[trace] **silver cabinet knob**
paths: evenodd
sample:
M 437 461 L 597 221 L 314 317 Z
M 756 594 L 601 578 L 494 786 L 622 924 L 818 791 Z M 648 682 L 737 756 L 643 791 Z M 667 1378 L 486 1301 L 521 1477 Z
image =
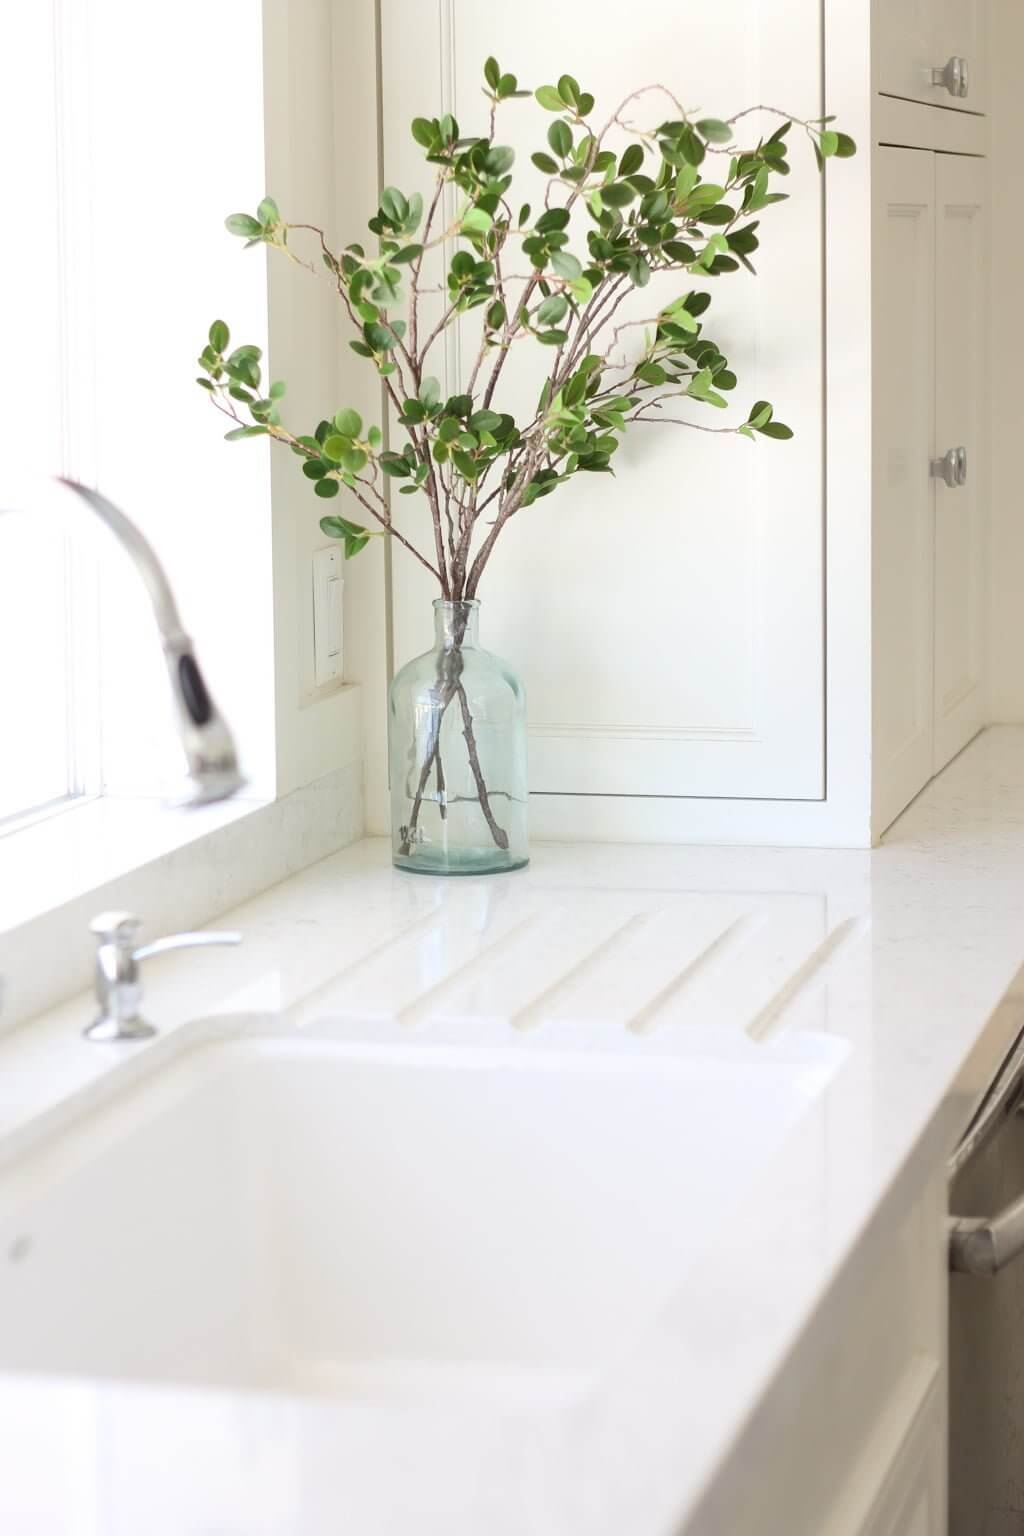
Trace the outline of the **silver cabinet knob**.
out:
M 240 944 L 242 936 L 234 932 L 205 932 L 171 935 L 136 949 L 134 943 L 140 920 L 126 912 L 107 912 L 95 917 L 89 928 L 99 939 L 96 958 L 95 987 L 99 1011 L 97 1018 L 82 1032 L 92 1042 L 135 1041 L 151 1037 L 157 1031 L 140 1016 L 141 986 L 139 962 L 153 955 L 180 948 Z
M 966 59 L 959 56 L 951 56 L 944 66 L 933 67 L 931 73 L 931 84 L 944 87 L 951 96 L 962 99 L 968 97 L 969 87 L 969 67 Z
M 952 489 L 958 486 L 958 460 L 956 448 L 951 448 L 940 458 L 932 460 L 930 466 L 930 473 L 932 478 L 941 478 L 947 486 Z
M 966 447 L 961 446 L 947 450 L 942 457 L 931 461 L 930 466 L 930 473 L 933 478 L 941 478 L 948 488 L 955 489 L 966 484 L 968 460 Z

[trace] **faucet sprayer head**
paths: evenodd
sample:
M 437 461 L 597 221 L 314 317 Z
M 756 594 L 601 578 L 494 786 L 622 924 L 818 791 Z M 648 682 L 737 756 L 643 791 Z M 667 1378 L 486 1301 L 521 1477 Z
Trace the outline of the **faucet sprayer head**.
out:
M 181 803 L 198 806 L 226 798 L 237 792 L 246 782 L 240 773 L 234 741 L 205 684 L 188 635 L 184 631 L 167 577 L 156 555 L 138 528 L 101 494 L 70 479 L 61 478 L 56 482 L 80 497 L 115 536 L 132 559 L 150 597 L 162 642 L 182 742 L 193 787 Z M 0 514 L 17 509 L 5 501 L 0 500 Z

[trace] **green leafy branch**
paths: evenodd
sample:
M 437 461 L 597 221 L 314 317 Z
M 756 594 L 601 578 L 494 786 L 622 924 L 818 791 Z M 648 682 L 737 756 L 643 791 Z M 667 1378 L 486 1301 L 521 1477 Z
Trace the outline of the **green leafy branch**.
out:
M 318 225 L 285 221 L 272 197 L 225 222 L 249 246 L 265 244 L 314 271 L 327 271 L 353 329 L 349 345 L 380 377 L 393 419 L 406 437 L 401 450 L 384 448 L 384 433 L 347 407 L 331 413 L 308 435 L 293 435 L 280 421 L 281 382 L 261 394 L 258 348 L 229 346 L 228 326 L 215 321 L 200 359 L 202 385 L 232 422 L 229 439 L 266 435 L 293 448 L 318 497 L 351 494 L 371 516 L 376 529 L 332 514 L 320 520 L 324 532 L 343 541 L 347 558 L 357 554 L 374 535 L 395 537 L 436 577 L 446 598 L 474 597 L 497 539 L 510 518 L 581 473 L 612 473 L 615 454 L 634 425 L 652 422 L 781 441 L 793 435 L 768 401 L 756 401 L 740 422 L 712 427 L 667 412 L 680 402 L 724 411 L 739 381 L 725 354 L 703 328 L 712 297 L 704 285 L 744 269 L 753 274 L 763 212 L 786 199 L 776 180 L 790 175 L 787 136 L 796 125 L 810 141 L 818 167 L 856 153 L 853 141 L 824 118 L 805 120 L 763 105 L 724 119 L 693 115 L 664 85 L 645 86 L 624 99 L 600 129 L 592 124 L 596 100 L 569 74 L 530 93 L 491 57 L 483 66 L 489 130 L 465 136 L 452 115 L 414 118 L 411 132 L 435 178 L 430 194 L 387 187 L 368 223 L 372 247 L 356 242 L 334 252 Z M 546 178 L 540 207 L 511 203 L 515 154 L 495 138 L 498 108 L 529 96 L 552 117 L 531 163 Z M 538 347 L 542 376 L 536 410 L 520 422 L 497 403 L 503 373 L 513 349 Z M 479 342 L 462 385 L 447 395 L 428 370 L 431 351 L 453 326 L 471 323 Z M 434 548 L 431 560 L 391 520 L 391 492 L 424 499 Z M 622 304 L 665 274 L 679 275 L 680 292 L 647 317 L 621 319 Z M 755 113 L 781 119 L 772 133 L 744 149 L 735 144 L 736 125 Z M 655 93 L 668 103 L 672 115 L 650 127 L 636 127 L 624 114 Z M 430 251 L 442 257 L 441 284 L 423 285 L 425 262 Z M 295 252 L 291 236 L 314 236 L 320 263 Z M 629 352 L 622 338 L 640 333 L 642 343 Z M 713 159 L 724 168 L 718 180 L 705 174 Z

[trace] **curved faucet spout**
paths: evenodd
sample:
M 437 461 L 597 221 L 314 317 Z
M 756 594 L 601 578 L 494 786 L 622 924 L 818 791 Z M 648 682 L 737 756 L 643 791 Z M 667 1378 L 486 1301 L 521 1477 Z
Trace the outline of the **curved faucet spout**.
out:
M 161 636 L 177 718 L 178 727 L 193 787 L 186 803 L 200 805 L 232 796 L 245 782 L 240 773 L 234 741 L 205 684 L 188 635 L 184 631 L 170 584 L 154 551 L 137 526 L 101 494 L 72 480 L 62 478 L 57 482 L 81 498 L 114 535 L 131 558 L 147 590 Z M 0 512 L 14 510 L 0 503 Z

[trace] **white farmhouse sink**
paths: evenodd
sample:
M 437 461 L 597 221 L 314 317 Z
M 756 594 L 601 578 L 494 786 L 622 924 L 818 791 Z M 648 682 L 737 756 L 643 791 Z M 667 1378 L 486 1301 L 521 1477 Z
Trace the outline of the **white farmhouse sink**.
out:
M 372 1047 L 333 1040 L 248 1037 L 189 1047 L 108 1102 L 18 1156 L 0 1172 L 0 1369 L 333 1394 L 557 1398 L 587 1385 L 670 1295 L 725 1210 L 827 1080 L 838 1057 L 742 1065 L 676 1058 L 406 1046 Z

